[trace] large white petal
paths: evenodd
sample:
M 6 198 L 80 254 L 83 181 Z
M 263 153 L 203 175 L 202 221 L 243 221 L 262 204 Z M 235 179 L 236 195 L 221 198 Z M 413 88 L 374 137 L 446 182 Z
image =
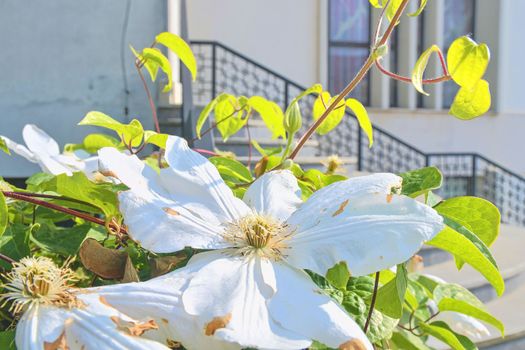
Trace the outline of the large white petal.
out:
M 7 147 L 12 151 L 32 162 L 37 162 L 37 159 L 35 155 L 28 148 L 23 145 L 19 144 L 4 136 L 0 136 L 4 141 Z
M 147 166 L 135 156 L 126 155 L 113 148 L 105 148 L 99 151 L 99 160 L 101 169 L 106 173 L 118 178 L 131 189 L 119 194 L 120 209 L 124 217 L 124 221 L 128 228 L 129 235 L 147 249 L 159 253 L 173 252 L 182 249 L 186 246 L 208 249 L 222 247 L 222 227 L 216 218 L 204 207 L 200 208 L 184 206 L 172 199 L 170 194 L 158 183 L 158 175 L 153 169 Z
M 58 349 L 58 346 L 67 344 L 67 348 L 72 350 L 76 349 L 97 350 L 103 349 L 138 350 L 169 350 L 163 344 L 139 337 L 133 331 L 141 332 L 152 327 L 155 323 L 137 321 L 103 303 L 98 295 L 90 293 L 77 295 L 83 303 L 83 307 L 61 308 L 51 306 L 33 305 L 25 312 L 17 327 L 15 342 L 19 350 L 35 350 Z
M 25 312 L 17 325 L 16 330 L 15 342 L 18 350 L 43 350 L 46 343 L 53 343 L 64 331 L 64 324 L 68 316 L 66 310 L 47 306 L 42 306 L 38 304 L 32 304 Z
M 43 155 L 53 156 L 57 156 L 60 152 L 59 146 L 56 141 L 45 132 L 33 124 L 27 124 L 23 129 L 23 138 L 29 150 L 35 153 Z
M 279 170 L 267 173 L 258 178 L 247 190 L 243 199 L 246 204 L 258 212 L 270 215 L 284 222 L 302 203 L 301 196 L 301 191 L 294 175 L 288 170 Z
M 271 299 L 268 306 L 272 317 L 286 328 L 310 338 L 317 340 L 326 345 L 333 348 L 342 348 L 345 343 L 349 348 L 362 350 L 366 349 L 370 350 L 374 348 L 361 329 L 347 313 L 329 297 L 322 292 L 302 270 L 298 270 L 284 263 L 273 263 L 275 273 L 277 292 Z M 350 347 L 351 343 L 355 347 Z
M 443 228 L 442 219 L 435 210 L 406 196 L 394 195 L 387 196 L 383 193 L 369 193 L 359 197 L 345 197 L 331 198 L 332 203 L 330 210 L 309 212 L 312 206 L 305 209 L 302 207 L 289 218 L 288 223 L 295 233 L 288 242 L 287 259 L 289 263 L 298 268 L 309 269 L 322 275 L 335 264 L 345 260 L 353 276 L 364 275 L 385 269 L 407 260 L 417 252 L 425 241 L 430 239 Z
M 303 223 L 303 228 L 305 228 L 304 224 L 309 223 L 315 223 L 312 219 L 312 214 L 316 219 L 320 214 L 331 213 L 335 213 L 346 200 L 350 201 L 354 198 L 361 197 L 367 194 L 383 194 L 385 197 L 401 186 L 402 178 L 394 174 L 388 173 L 379 173 L 370 175 L 355 177 L 344 181 L 336 182 L 317 191 L 302 205 L 300 210 L 294 213 L 294 221 Z
M 37 162 L 43 171 L 55 175 L 66 174 L 69 176 L 71 176 L 73 172 L 69 167 L 60 161 L 57 157 L 49 156 L 46 154 L 37 154 Z
M 205 259 L 209 261 L 201 268 L 190 281 L 188 288 L 183 293 L 182 298 L 184 307 L 188 313 L 197 316 L 202 328 L 202 336 L 212 336 L 247 347 L 253 347 L 265 349 L 302 349 L 308 347 L 311 342 L 308 337 L 302 336 L 285 328 L 271 318 L 268 311 L 267 302 L 275 292 L 263 275 L 262 259 L 256 256 L 248 257 L 232 256 L 230 251 L 199 253 L 201 261 Z M 193 263 L 189 262 L 188 267 Z
M 184 139 L 174 136 L 170 136 L 167 141 L 165 158 L 170 167 L 161 170 L 160 177 L 165 187 L 179 203 L 187 207 L 206 207 L 222 222 L 231 222 L 249 213 L 249 208 L 239 199 L 234 196 L 232 191 L 224 182 L 215 166 L 204 157 L 198 153 L 190 149 Z
M 180 269 L 174 272 L 146 282 L 122 284 L 100 287 L 94 289 L 97 294 L 103 297 L 108 304 L 129 316 L 138 319 L 147 316 L 153 318 L 159 326 L 158 330 L 149 331 L 143 336 L 169 345 L 173 341 L 177 341 L 183 344 L 186 349 L 191 350 L 209 349 L 226 350 L 238 350 L 242 348 L 238 345 L 229 343 L 213 337 L 203 336 L 202 329 L 196 317 L 187 313 L 182 306 L 181 297 L 181 290 L 186 287 L 193 274 L 192 269 L 201 265 L 197 261 L 191 269 Z

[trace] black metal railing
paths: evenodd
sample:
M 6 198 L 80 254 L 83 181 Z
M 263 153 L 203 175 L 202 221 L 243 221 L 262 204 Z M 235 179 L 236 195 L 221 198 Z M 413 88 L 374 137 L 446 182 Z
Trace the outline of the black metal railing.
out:
M 336 154 L 345 157 L 354 157 L 356 161 L 356 170 L 367 172 L 389 172 L 398 173 L 430 165 L 438 166 L 444 176 L 444 183 L 438 194 L 444 197 L 467 195 L 473 195 L 485 198 L 496 204 L 502 212 L 502 221 L 525 226 L 525 178 L 478 154 L 472 153 L 426 153 L 400 139 L 379 127 L 374 126 L 374 146 L 369 148 L 367 139 L 354 116 L 343 119 L 342 123 L 320 141 L 316 155 L 325 156 Z M 193 85 L 193 100 L 196 105 L 205 105 L 219 93 L 223 92 L 248 96 L 259 95 L 277 103 L 284 109 L 292 98 L 300 93 L 305 88 L 242 54 L 220 43 L 211 41 L 192 41 L 191 45 L 197 59 L 199 73 L 196 81 Z M 304 132 L 312 120 L 311 112 L 315 97 L 307 96 L 300 102 L 304 120 Z

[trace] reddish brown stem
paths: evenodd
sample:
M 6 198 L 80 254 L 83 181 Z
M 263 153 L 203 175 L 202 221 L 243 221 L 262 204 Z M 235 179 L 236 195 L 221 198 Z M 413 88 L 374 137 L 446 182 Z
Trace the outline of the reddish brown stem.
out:
M 375 49 L 385 44 L 388 40 L 396 24 L 407 6 L 409 0 L 403 0 L 400 4 L 388 27 L 387 28 L 380 41 L 376 44 L 371 53 L 359 71 L 354 78 L 338 95 L 316 122 L 313 123 L 306 132 L 299 140 L 295 148 L 290 155 L 288 159 L 294 159 L 306 142 L 313 134 L 316 130 L 340 102 L 343 99 L 353 90 L 366 75 L 375 62 L 374 53 Z
M 367 331 L 369 326 L 375 305 L 378 289 L 380 273 L 381 272 L 377 271 L 375 276 L 374 287 L 371 302 L 370 307 L 363 331 L 364 331 L 365 335 Z
M 5 254 L 0 253 L 0 259 L 5 261 L 6 262 L 10 264 L 12 264 L 16 262 L 17 261 L 13 259 L 8 256 L 4 255 Z
M 137 65 L 136 66 L 137 70 L 143 84 L 143 86 L 145 90 L 152 114 L 152 115 L 157 133 L 160 133 L 160 127 L 156 109 L 155 104 L 151 95 L 151 93 L 147 85 L 147 83 L 142 72 L 141 68 Z
M 384 74 L 396 80 L 407 83 L 412 83 L 412 82 L 411 78 L 399 75 L 388 70 L 382 66 L 379 60 L 376 60 L 375 63 L 376 67 Z M 443 75 L 443 76 L 436 78 L 429 79 L 425 79 L 421 82 L 424 84 L 433 84 L 451 80 L 451 76 L 449 75 Z
M 20 200 L 37 205 L 45 207 L 77 217 L 82 219 L 99 225 L 106 226 L 106 224 L 104 220 L 97 218 L 85 213 L 51 203 L 41 200 L 19 193 L 6 191 L 2 191 L 4 196 L 15 199 Z M 125 234 L 127 233 L 126 229 L 122 227 L 118 227 L 114 224 L 110 224 L 110 226 L 120 232 Z

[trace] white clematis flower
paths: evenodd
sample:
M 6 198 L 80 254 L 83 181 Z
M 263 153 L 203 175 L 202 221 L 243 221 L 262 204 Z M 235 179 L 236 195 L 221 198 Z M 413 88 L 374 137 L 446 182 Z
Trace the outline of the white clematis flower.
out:
M 13 303 L 12 310 L 16 313 L 24 312 L 17 325 L 15 340 L 17 349 L 26 350 L 91 349 L 95 350 L 104 349 L 169 350 L 161 343 L 138 337 L 148 330 L 159 328 L 153 320 L 138 321 L 118 311 L 107 303 L 103 296 L 92 291 L 68 288 L 68 284 L 71 280 L 73 273 L 67 268 L 58 268 L 49 258 L 39 257 L 37 258 L 24 258 L 19 262 L 14 264 L 13 269 L 6 276 L 8 282 L 3 286 L 6 291 L 0 298 Z
M 316 192 L 306 203 L 302 203 L 296 179 L 290 171 L 276 171 L 263 175 L 250 186 L 242 201 L 234 197 L 214 166 L 202 156 L 188 148 L 187 143 L 179 137 L 170 137 L 167 142 L 166 159 L 170 167 L 157 173 L 145 165 L 135 156 L 129 156 L 110 148 L 99 150 L 100 164 L 131 189 L 119 194 L 120 205 L 130 236 L 144 247 L 158 253 L 173 252 L 188 246 L 217 250 L 196 255 L 185 268 L 174 271 L 174 275 L 187 278 L 187 282 L 179 285 L 184 311 L 198 326 L 182 345 L 195 350 L 194 340 L 211 337 L 246 347 L 269 349 L 300 349 L 308 347 L 313 339 L 338 349 L 373 349 L 371 344 L 358 326 L 339 305 L 323 294 L 302 269 L 308 269 L 322 275 L 337 262 L 345 261 L 353 276 L 369 274 L 407 260 L 427 241 L 442 229 L 442 219 L 433 209 L 407 197 L 391 192 L 401 186 L 401 178 L 392 174 L 378 174 L 335 183 Z
M 67 153 L 61 154 L 57 142 L 45 132 L 33 124 L 27 124 L 23 129 L 23 138 L 27 147 L 17 143 L 4 136 L 0 136 L 5 142 L 9 149 L 25 158 L 31 162 L 36 163 L 41 167 L 42 171 L 55 175 L 63 174 L 72 175 L 73 172 L 81 171 L 85 173 L 89 178 L 93 178 L 94 174 L 98 168 L 98 157 L 84 157 L 81 159 L 77 154 L 71 153 Z

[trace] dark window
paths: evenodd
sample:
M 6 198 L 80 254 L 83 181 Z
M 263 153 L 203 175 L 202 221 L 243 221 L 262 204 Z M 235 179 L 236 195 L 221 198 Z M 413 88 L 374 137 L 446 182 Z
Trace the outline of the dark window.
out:
M 474 38 L 475 22 L 475 0 L 445 0 L 444 29 L 444 53 L 446 54 L 451 43 L 460 36 L 469 35 Z M 444 82 L 443 93 L 443 107 L 448 108 L 450 107 L 459 88 L 459 86 L 452 81 Z
M 328 69 L 329 89 L 332 94 L 340 92 L 351 80 L 356 74 L 368 56 L 370 43 L 370 6 L 368 1 L 360 0 L 329 0 L 329 28 Z M 369 104 L 369 80 L 368 75 L 350 95 L 365 104 Z

